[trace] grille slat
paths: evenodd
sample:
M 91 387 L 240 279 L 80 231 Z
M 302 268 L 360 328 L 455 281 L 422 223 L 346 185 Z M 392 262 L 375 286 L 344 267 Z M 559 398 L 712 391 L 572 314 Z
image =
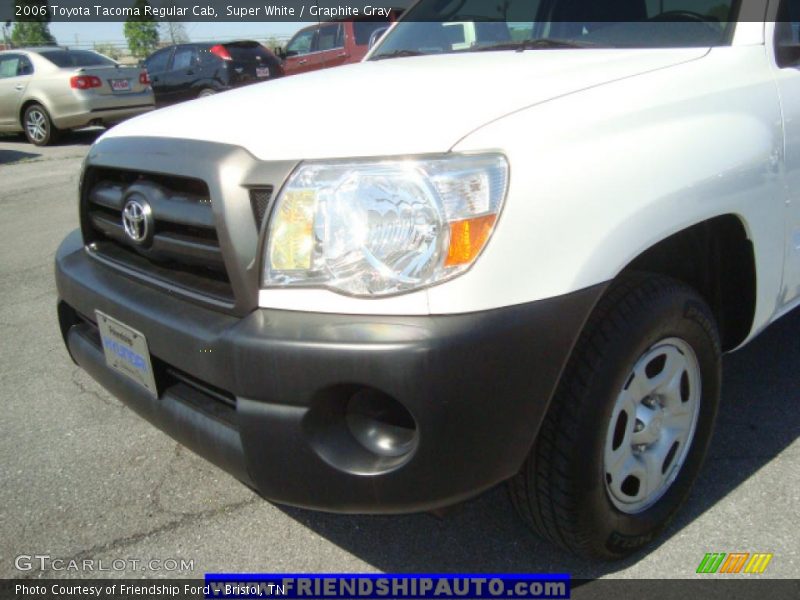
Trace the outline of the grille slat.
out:
M 234 303 L 234 296 L 219 243 L 211 201 L 207 186 L 203 182 L 193 179 L 104 168 L 97 168 L 85 178 L 87 192 L 82 206 L 89 231 L 85 232 L 86 242 L 99 256 L 131 273 L 163 285 L 184 289 L 194 296 L 207 296 L 217 302 Z M 129 237 L 123 225 L 123 208 L 133 196 L 149 205 L 152 215 L 153 234 L 143 244 L 138 244 Z
M 98 243 L 94 252 L 103 261 L 119 267 L 124 271 L 140 278 L 162 284 L 166 287 L 175 287 L 185 290 L 191 296 L 199 299 L 208 298 L 216 304 L 231 304 L 233 300 L 230 285 L 225 275 L 219 274 L 214 278 L 215 272 L 210 270 L 202 275 L 197 275 L 197 269 L 193 269 L 189 266 L 177 264 L 163 264 L 149 260 L 137 254 L 128 252 L 115 243 Z
M 116 240 L 121 242 L 124 241 L 125 236 L 123 228 L 118 218 L 116 221 L 109 217 L 108 215 L 100 213 L 91 213 L 90 216 L 91 221 L 94 227 L 105 235 Z
M 114 210 L 121 211 L 123 202 L 124 189 L 120 186 L 110 183 L 106 183 L 106 185 L 99 185 L 92 190 L 90 198 L 92 203 Z
M 188 227 L 204 228 L 215 231 L 215 222 L 210 202 L 206 199 L 188 198 L 190 197 L 173 196 L 161 200 L 158 204 L 157 218 L 159 222 L 167 221 L 171 223 Z M 201 209 L 197 210 L 199 204 Z
M 181 238 L 166 234 L 158 234 L 154 237 L 150 254 L 151 258 L 164 260 L 177 259 L 188 264 L 205 265 L 209 268 L 220 271 L 224 271 L 224 264 L 222 254 L 218 245 L 204 243 L 197 240 Z

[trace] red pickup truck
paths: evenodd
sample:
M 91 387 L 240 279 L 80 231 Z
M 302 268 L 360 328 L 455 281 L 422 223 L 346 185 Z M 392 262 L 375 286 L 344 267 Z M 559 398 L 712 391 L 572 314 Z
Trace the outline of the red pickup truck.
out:
M 350 21 L 331 21 L 323 22 L 306 27 L 297 32 L 289 41 L 284 51 L 279 53 L 284 61 L 283 68 L 286 76 L 361 61 L 368 52 L 371 42 L 382 34 L 388 26 L 398 18 L 401 11 L 392 10 L 388 19 L 384 21 L 369 19 Z

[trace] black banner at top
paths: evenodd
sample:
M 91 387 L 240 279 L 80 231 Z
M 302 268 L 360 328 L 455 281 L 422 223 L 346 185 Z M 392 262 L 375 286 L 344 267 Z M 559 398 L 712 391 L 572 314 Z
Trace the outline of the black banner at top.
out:
M 280 22 L 346 19 L 364 19 L 387 20 L 412 4 L 412 0 L 277 0 L 171 0 L 0 0 L 0 21 L 103 22 L 141 21 L 244 22 Z
M 566 22 L 623 22 L 648 20 L 646 0 L 582 0 L 576 3 L 565 0 L 515 0 L 503 2 L 488 0 L 423 0 L 419 4 L 414 0 L 73 0 L 0 0 L 0 24 L 11 21 L 88 22 L 121 22 L 132 20 L 164 22 L 177 21 L 208 22 L 277 22 L 343 20 L 394 20 L 399 14 L 413 6 L 406 17 L 418 21 L 451 21 L 468 13 L 473 21 L 518 21 L 539 20 L 535 12 L 547 11 L 546 20 Z M 764 21 L 766 0 L 698 0 L 705 7 L 693 17 L 685 11 L 667 11 L 656 16 L 659 22 L 670 21 L 683 22 L 687 19 L 715 21 Z

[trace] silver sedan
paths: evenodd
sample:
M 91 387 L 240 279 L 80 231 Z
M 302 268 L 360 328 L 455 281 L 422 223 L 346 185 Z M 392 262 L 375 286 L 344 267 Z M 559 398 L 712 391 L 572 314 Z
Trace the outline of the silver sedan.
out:
M 106 126 L 154 109 L 154 98 L 146 69 L 124 67 L 110 59 L 93 51 L 44 47 L 0 52 L 0 132 L 23 132 L 31 143 L 42 146 L 55 142 L 62 131 L 93 125 Z

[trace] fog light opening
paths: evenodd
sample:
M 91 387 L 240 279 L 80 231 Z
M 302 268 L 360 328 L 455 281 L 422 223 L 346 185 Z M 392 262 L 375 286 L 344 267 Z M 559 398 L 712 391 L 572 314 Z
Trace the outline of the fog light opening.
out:
M 418 433 L 416 423 L 412 415 L 400 402 L 381 392 L 371 389 L 362 389 L 350 397 L 345 408 L 345 419 L 349 432 L 362 447 L 377 456 L 388 458 L 399 458 L 410 454 L 417 445 Z

